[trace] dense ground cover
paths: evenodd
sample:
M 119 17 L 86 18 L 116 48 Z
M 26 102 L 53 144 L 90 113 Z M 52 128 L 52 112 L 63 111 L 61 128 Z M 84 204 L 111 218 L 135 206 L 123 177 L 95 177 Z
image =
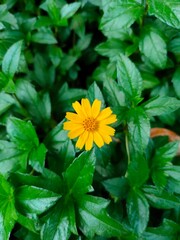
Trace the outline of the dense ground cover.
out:
M 180 111 L 180 44 L 180 0 L 150 0 L 146 1 L 136 0 L 83 0 L 79 1 L 49 0 L 40 1 L 30 0 L 2 0 L 0 7 L 0 61 L 1 65 L 0 78 L 0 164 L 0 239 L 37 240 L 83 240 L 87 239 L 102 240 L 156 240 L 180 240 L 180 166 L 179 155 Z

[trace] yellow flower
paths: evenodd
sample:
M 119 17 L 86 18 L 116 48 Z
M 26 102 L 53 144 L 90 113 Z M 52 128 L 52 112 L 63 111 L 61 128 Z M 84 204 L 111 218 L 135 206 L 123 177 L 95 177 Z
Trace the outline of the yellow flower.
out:
M 82 149 L 85 144 L 85 150 L 89 150 L 93 147 L 93 141 L 100 149 L 105 143 L 108 144 L 112 141 L 112 137 L 110 137 L 114 135 L 115 131 L 112 127 L 106 125 L 113 123 L 117 121 L 116 115 L 111 113 L 112 111 L 109 106 L 101 111 L 101 101 L 96 99 L 91 106 L 89 100 L 85 98 L 81 100 L 81 104 L 76 101 L 72 105 L 76 113 L 68 112 L 66 114 L 66 118 L 70 121 L 64 122 L 64 130 L 69 130 L 68 137 L 71 139 L 78 138 L 76 145 L 77 148 Z

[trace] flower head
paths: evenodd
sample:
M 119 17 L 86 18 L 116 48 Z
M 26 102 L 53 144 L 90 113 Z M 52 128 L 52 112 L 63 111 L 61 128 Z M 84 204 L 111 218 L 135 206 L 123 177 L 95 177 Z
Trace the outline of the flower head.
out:
M 64 130 L 69 130 L 68 137 L 71 139 L 78 138 L 76 145 L 77 148 L 82 149 L 85 144 L 85 150 L 89 150 L 93 147 L 93 141 L 100 149 L 105 143 L 108 144 L 112 141 L 112 137 L 116 131 L 111 127 L 107 124 L 111 124 L 117 121 L 115 114 L 112 114 L 112 110 L 108 107 L 102 110 L 101 109 L 101 101 L 97 100 L 97 99 L 93 102 L 92 106 L 87 98 L 81 100 L 81 104 L 76 101 L 72 105 L 76 113 L 68 112 L 66 114 L 66 118 L 70 121 L 64 122 Z

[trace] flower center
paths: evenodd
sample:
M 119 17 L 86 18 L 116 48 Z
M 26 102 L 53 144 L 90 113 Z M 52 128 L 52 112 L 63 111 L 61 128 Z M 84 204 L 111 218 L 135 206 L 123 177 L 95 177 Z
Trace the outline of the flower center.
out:
M 83 121 L 83 126 L 86 131 L 93 131 L 97 130 L 98 126 L 98 122 L 93 118 L 88 118 Z

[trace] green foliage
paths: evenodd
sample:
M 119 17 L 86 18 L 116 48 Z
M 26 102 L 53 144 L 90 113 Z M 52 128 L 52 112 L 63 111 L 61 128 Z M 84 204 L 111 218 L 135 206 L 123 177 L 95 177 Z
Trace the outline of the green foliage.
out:
M 88 240 L 92 239 L 97 240 L 178 240 L 180 235 L 179 217 L 180 213 L 180 163 L 179 159 L 180 111 L 180 5 L 179 0 L 151 0 L 147 1 L 133 0 L 80 0 L 76 1 L 58 0 L 23 1 L 11 0 L 2 0 L 0 6 L 0 166 L 0 239 L 5 240 L 15 239 L 20 240 Z M 117 117 L 117 121 L 113 125 L 115 132 L 111 143 L 100 148 L 94 145 L 90 151 L 80 150 L 75 147 L 77 139 L 70 140 L 67 131 L 63 129 L 66 113 L 74 111 L 72 104 L 86 97 L 92 103 L 96 99 L 101 100 L 101 110 L 108 106 Z M 170 136 L 151 136 L 151 128 L 164 128 L 177 133 Z

